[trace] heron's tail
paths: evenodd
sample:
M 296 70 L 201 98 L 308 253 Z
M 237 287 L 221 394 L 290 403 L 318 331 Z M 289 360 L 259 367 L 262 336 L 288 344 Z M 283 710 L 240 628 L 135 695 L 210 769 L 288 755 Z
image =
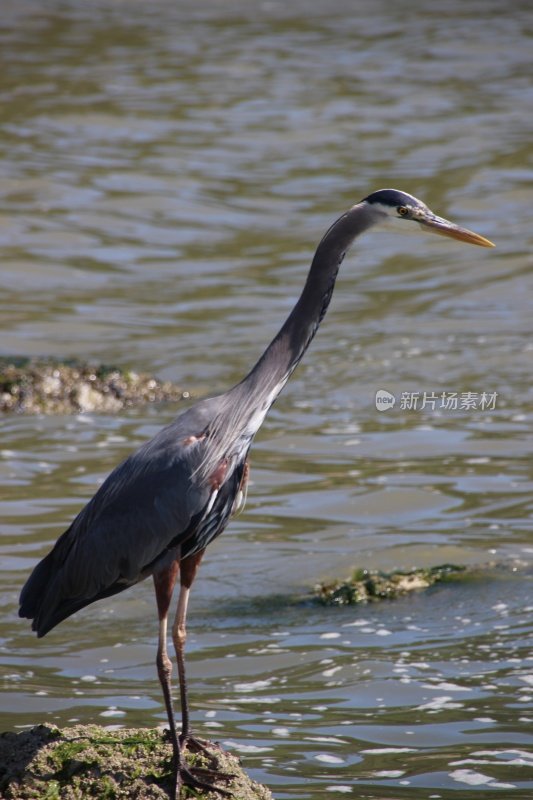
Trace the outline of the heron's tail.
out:
M 71 574 L 66 559 L 71 543 L 68 535 L 70 528 L 59 539 L 52 550 L 36 565 L 20 594 L 19 617 L 32 619 L 32 629 L 40 638 L 65 619 L 98 599 L 112 596 L 122 591 L 130 585 L 128 582 L 115 582 L 111 586 L 100 589 L 95 594 L 75 594 L 72 588 L 76 585 Z
M 21 591 L 20 598 L 19 616 L 32 620 L 32 630 L 36 631 L 39 637 L 44 636 L 61 619 L 54 619 L 53 604 L 50 600 L 50 584 L 54 581 L 55 564 L 54 551 L 52 551 L 37 564 Z

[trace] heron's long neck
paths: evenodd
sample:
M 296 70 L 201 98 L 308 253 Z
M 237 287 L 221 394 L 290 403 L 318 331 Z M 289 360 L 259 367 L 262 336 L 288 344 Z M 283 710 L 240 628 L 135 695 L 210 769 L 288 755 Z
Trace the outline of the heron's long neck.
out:
M 263 418 L 306 351 L 316 332 L 329 306 L 338 271 L 345 254 L 356 238 L 373 224 L 372 214 L 364 202 L 353 207 L 335 222 L 326 233 L 317 248 L 302 293 L 287 320 L 248 375 L 232 392 L 247 398 L 247 408 L 262 409 Z

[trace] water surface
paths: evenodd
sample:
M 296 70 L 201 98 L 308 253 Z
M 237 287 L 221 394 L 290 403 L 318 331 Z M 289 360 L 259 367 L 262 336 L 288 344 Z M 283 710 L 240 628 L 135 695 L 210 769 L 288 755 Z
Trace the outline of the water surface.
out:
M 324 328 L 269 416 L 254 447 L 248 507 L 209 550 L 193 593 L 188 650 L 194 728 L 239 753 L 251 774 L 271 787 L 277 799 L 312 800 L 344 794 L 360 798 L 530 798 L 532 791 L 531 534 L 531 302 L 533 282 L 528 253 L 531 164 L 531 13 L 527 3 L 461 2 L 392 4 L 384 2 L 247 3 L 31 2 L 3 3 L 0 84 L 3 109 L 0 140 L 1 354 L 89 358 L 158 374 L 201 396 L 223 390 L 242 377 L 276 331 L 298 297 L 315 244 L 341 211 L 377 188 L 392 185 L 420 196 L 437 211 L 497 241 L 497 251 L 486 251 L 430 236 L 368 235 L 345 262 Z M 0 458 L 2 730 L 43 722 L 157 725 L 166 720 L 155 669 L 156 614 L 150 582 L 86 610 L 38 642 L 16 614 L 18 594 L 28 572 L 116 463 L 173 417 L 179 405 L 130 410 L 117 416 L 4 417 Z M 392 569 L 443 563 L 498 564 L 484 578 L 367 608 L 324 609 L 308 600 L 314 584 L 361 567 Z M 393 411 L 377 412 L 374 393 L 383 387 L 398 397 Z M 442 398 L 469 392 L 477 407 L 440 408 Z M 400 400 L 417 394 L 418 408 L 407 410 Z M 495 395 L 494 407 L 480 408 L 482 394 Z

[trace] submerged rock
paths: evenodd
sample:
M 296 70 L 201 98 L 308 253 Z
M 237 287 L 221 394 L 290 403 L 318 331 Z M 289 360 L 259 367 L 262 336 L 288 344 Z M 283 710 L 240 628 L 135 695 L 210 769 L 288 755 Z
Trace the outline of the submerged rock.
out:
M 79 725 L 62 730 L 50 725 L 41 725 L 19 733 L 4 733 L 0 735 L 0 797 L 10 800 L 82 800 L 89 798 L 112 800 L 168 800 L 172 784 L 172 748 L 161 731 L 150 729 L 108 729 L 95 725 Z M 210 759 L 204 754 L 187 754 L 188 766 L 214 768 L 229 776 L 229 780 L 221 782 L 221 787 L 232 794 L 235 800 L 273 800 L 272 795 L 267 788 L 252 781 L 242 769 L 237 758 L 225 752 L 213 743 L 206 742 Z M 204 793 L 184 787 L 181 792 L 181 800 L 194 797 L 198 800 L 219 800 L 223 796 L 216 792 Z
M 117 412 L 126 406 L 161 401 L 175 401 L 188 397 L 188 393 L 168 381 L 160 381 L 150 375 L 124 370 L 110 366 L 89 364 L 74 361 L 60 362 L 51 360 L 25 359 L 0 359 L 0 412 L 59 414 L 84 412 Z
M 423 569 L 401 570 L 390 573 L 364 569 L 358 570 L 346 581 L 337 581 L 319 584 L 316 588 L 317 597 L 325 604 L 332 605 L 345 605 L 367 603 L 387 599 L 392 599 L 416 590 L 425 589 L 439 582 L 448 581 L 464 577 L 467 573 L 467 567 L 447 564 L 430 568 Z

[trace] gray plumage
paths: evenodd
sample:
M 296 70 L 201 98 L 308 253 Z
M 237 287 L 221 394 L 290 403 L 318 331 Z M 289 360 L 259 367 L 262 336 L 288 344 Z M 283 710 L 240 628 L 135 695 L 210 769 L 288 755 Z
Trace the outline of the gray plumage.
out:
M 38 564 L 21 593 L 20 615 L 33 618 L 32 628 L 41 636 L 71 614 L 96 600 L 118 593 L 167 565 L 170 557 L 184 557 L 205 548 L 224 527 L 231 512 L 243 468 L 238 462 L 218 493 L 209 517 L 203 517 L 213 491 L 199 476 L 199 470 L 208 448 L 208 437 L 202 437 L 220 404 L 218 397 L 198 402 L 113 470 L 94 496 L 78 515 L 47 557 Z

